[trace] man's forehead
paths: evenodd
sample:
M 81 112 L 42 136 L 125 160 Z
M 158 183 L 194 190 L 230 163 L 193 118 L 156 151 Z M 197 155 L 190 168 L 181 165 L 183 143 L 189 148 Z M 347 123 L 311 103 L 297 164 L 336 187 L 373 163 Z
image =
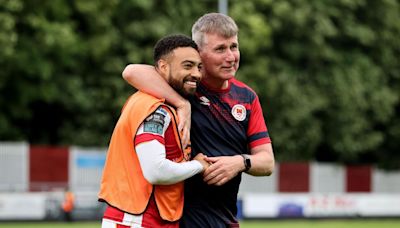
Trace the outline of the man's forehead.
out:
M 200 56 L 197 50 L 191 47 L 181 47 L 183 48 L 178 48 L 174 50 L 174 55 L 173 55 L 175 59 L 181 62 L 188 61 L 195 62 L 199 62 L 200 60 Z
M 231 37 L 226 37 L 222 35 L 216 33 L 210 34 L 209 33 L 205 35 L 204 40 L 204 44 L 207 45 L 217 46 L 221 45 L 225 45 L 238 44 L 238 39 L 237 35 L 235 35 Z

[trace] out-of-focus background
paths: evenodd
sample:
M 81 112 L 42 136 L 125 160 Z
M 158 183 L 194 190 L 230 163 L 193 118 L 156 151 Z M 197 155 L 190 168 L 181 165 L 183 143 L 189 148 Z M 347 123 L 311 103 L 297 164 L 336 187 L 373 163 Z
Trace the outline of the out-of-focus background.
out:
M 60 220 L 64 218 L 60 206 L 67 188 L 75 194 L 75 207 L 72 213 L 73 220 L 100 220 L 103 208 L 96 198 L 108 143 L 123 103 L 134 90 L 121 77 L 122 70 L 129 63 L 152 63 L 152 47 L 160 37 L 173 33 L 190 34 L 192 24 L 204 13 L 221 11 L 233 17 L 241 30 L 239 35 L 241 62 L 237 77 L 248 84 L 258 93 L 273 143 L 277 164 L 274 174 L 269 177 L 252 177 L 244 174 L 239 196 L 239 218 L 244 220 L 258 218 L 373 218 L 400 217 L 400 0 L 345 0 L 327 1 L 253 0 L 249 1 L 231 0 L 107 0 L 102 1 L 70 0 L 39 1 L 35 0 L 0 0 L 0 220 Z

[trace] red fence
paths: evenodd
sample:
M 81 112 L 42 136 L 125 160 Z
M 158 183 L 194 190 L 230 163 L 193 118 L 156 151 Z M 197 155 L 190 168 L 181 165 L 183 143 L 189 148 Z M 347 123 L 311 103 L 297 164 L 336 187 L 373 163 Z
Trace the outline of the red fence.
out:
M 279 171 L 278 186 L 279 192 L 308 192 L 310 184 L 309 185 L 310 177 L 310 168 L 308 163 L 281 163 L 279 166 Z
M 97 190 L 101 175 L 106 150 L 102 148 L 95 150 L 82 148 L 58 147 L 31 145 L 24 143 L 0 143 L 0 165 L 8 171 L 0 173 L 0 190 L 17 191 L 48 191 L 58 188 L 70 187 Z M 393 192 L 400 188 L 400 176 L 400 172 L 384 172 L 370 165 L 347 166 L 336 164 L 304 162 L 291 162 L 281 163 L 277 162 L 276 169 L 271 177 L 256 178 L 244 176 L 244 180 L 246 187 L 246 191 L 253 192 L 280 193 L 335 192 Z
M 29 163 L 29 182 L 30 180 L 29 187 L 30 191 L 43 191 L 52 189 L 57 188 L 64 188 L 68 186 L 68 176 L 69 156 L 69 152 L 68 148 L 64 147 L 35 146 L 34 146 L 31 146 L 29 156 L 30 156 Z

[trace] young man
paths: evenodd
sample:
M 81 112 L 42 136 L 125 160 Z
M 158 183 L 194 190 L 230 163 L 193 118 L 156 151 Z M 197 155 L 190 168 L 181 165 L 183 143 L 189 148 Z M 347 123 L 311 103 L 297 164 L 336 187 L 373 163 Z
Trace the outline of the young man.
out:
M 192 37 L 199 47 L 200 56 L 203 63 L 203 79 L 196 92 L 194 97 L 189 98 L 192 111 L 192 126 L 191 130 L 192 154 L 203 153 L 207 156 L 206 160 L 211 164 L 202 175 L 197 175 L 185 181 L 185 210 L 179 225 L 190 228 L 199 227 L 203 228 L 208 227 L 216 228 L 223 227 L 240 227 L 236 218 L 237 210 L 237 195 L 241 179 L 241 173 L 245 172 L 251 175 L 260 176 L 270 175 L 274 167 L 274 156 L 270 138 L 267 129 L 258 97 L 255 92 L 243 83 L 235 79 L 235 74 L 238 69 L 240 57 L 237 24 L 228 16 L 217 13 L 204 14 L 192 27 Z M 185 100 L 160 80 L 156 72 L 146 65 L 139 65 L 133 64 L 126 67 L 123 73 L 124 79 L 138 89 L 160 97 L 165 97 L 167 101 L 179 109 L 186 106 Z
M 99 200 L 109 204 L 103 216 L 102 228 L 139 227 L 171 227 L 175 228 L 179 226 L 177 221 L 182 217 L 183 203 L 183 180 L 203 171 L 209 166 L 202 154 L 196 155 L 192 161 L 184 162 L 191 156 L 185 153 L 181 143 L 180 133 L 177 128 L 177 118 L 174 109 L 165 104 L 163 99 L 159 99 L 141 92 L 137 92 L 128 99 L 124 106 L 120 117 L 115 127 L 110 143 L 102 178 Z M 188 37 L 181 35 L 172 35 L 159 40 L 154 49 L 155 70 L 180 94 L 187 97 L 195 92 L 201 78 L 200 68 L 201 60 L 195 43 Z

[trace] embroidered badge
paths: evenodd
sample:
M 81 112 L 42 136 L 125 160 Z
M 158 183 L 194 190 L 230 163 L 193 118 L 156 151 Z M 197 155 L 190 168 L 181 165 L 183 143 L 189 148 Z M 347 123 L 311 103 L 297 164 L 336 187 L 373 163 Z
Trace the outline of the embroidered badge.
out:
M 162 135 L 163 131 L 163 128 L 165 120 L 164 121 L 165 116 L 162 114 L 157 110 L 157 111 L 148 117 L 146 119 L 144 122 L 144 126 L 143 131 L 148 133 L 152 133 Z
M 234 105 L 231 111 L 232 116 L 236 119 L 236 120 L 241 121 L 245 120 L 246 116 L 246 109 L 243 105 L 239 104 L 235 104 L 237 105 Z

